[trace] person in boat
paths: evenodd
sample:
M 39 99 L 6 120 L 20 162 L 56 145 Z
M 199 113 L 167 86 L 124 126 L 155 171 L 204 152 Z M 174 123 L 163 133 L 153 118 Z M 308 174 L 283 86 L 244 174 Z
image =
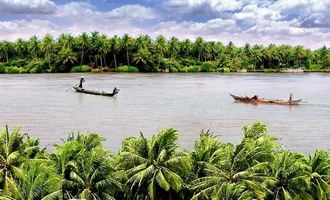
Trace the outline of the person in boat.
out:
M 293 100 L 293 96 L 292 92 L 290 92 L 289 97 L 289 102 L 292 102 Z
M 113 93 L 119 92 L 118 91 L 118 89 L 116 87 L 113 89 Z
M 258 95 L 254 95 L 251 99 L 251 100 L 258 101 L 259 99 Z
M 81 76 L 79 86 L 78 87 L 82 89 L 83 85 L 82 87 L 83 82 L 85 82 L 85 80 L 84 76 Z

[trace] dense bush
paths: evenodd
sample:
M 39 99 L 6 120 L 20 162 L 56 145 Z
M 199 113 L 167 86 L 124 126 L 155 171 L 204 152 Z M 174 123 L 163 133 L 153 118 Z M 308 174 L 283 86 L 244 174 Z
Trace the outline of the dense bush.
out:
M 116 71 L 119 72 L 139 72 L 139 71 L 136 67 L 130 66 L 119 66 L 121 67 L 117 67 Z
M 9 66 L 11 67 L 6 67 L 6 73 L 11 74 L 15 74 L 20 72 L 20 69 L 19 68 L 14 66 Z
M 201 72 L 215 72 L 216 70 L 216 66 L 218 65 L 214 62 L 208 61 L 210 62 L 203 62 L 201 66 Z
M 6 70 L 4 65 L 0 63 L 0 75 L 2 73 L 6 73 Z
M 29 70 L 25 68 L 21 67 L 20 69 L 19 67 L 19 73 L 22 73 L 20 74 L 25 73 L 29 73 Z
M 45 61 L 41 59 L 37 59 L 30 61 L 28 65 L 26 67 L 29 71 L 31 73 L 36 73 L 47 72 L 49 68 L 48 63 Z
M 84 65 L 82 66 L 76 66 L 71 69 L 71 72 L 91 72 L 91 68 L 88 66 Z

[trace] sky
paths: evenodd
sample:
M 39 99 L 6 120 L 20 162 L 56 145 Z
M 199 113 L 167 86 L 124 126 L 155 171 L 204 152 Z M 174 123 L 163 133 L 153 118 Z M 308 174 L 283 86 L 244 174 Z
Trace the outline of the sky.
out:
M 13 41 L 19 38 L 27 39 L 34 35 L 41 37 L 49 33 L 56 37 L 63 33 L 69 33 L 77 35 L 83 32 L 89 33 L 95 31 L 112 36 L 127 33 L 136 36 L 143 34 L 147 34 L 154 38 L 161 34 L 168 38 L 174 36 L 180 39 L 188 38 L 193 40 L 200 35 L 206 40 L 220 41 L 226 44 L 232 40 L 237 46 L 242 46 L 246 43 L 267 45 L 271 43 L 280 44 L 301 45 L 313 49 L 319 48 L 325 45 L 330 47 L 330 0 L 135 0 L 79 0 L 75 1 L 63 0 L 0 0 L 0 40 L 6 40 Z

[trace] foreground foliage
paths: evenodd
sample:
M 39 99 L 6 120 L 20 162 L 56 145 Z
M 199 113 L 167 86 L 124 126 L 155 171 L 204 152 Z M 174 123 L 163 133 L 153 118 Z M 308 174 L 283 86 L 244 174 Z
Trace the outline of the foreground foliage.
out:
M 330 71 L 330 50 L 325 46 L 316 50 L 312 50 L 299 46 L 281 45 L 277 46 L 271 43 L 267 46 L 246 44 L 242 47 L 237 47 L 231 42 L 224 44 L 220 42 L 206 41 L 203 38 L 199 37 L 194 41 L 187 39 L 179 41 L 175 36 L 168 39 L 161 35 L 153 39 L 147 35 L 141 35 L 135 38 L 126 34 L 121 37 L 102 35 L 97 32 L 92 32 L 90 35 L 83 33 L 77 36 L 73 36 L 69 34 L 63 34 L 56 38 L 48 34 L 41 38 L 34 36 L 27 40 L 18 39 L 14 42 L 0 41 L 0 73 L 29 73 L 52 72 L 82 72 L 91 71 L 91 68 L 98 69 L 92 71 L 147 72 L 158 72 L 162 71 L 175 72 L 221 72 L 252 71 L 275 72 L 288 68 L 303 68 L 309 71 Z M 121 66 L 127 67 L 117 68 Z
M 94 200 L 105 199 L 135 199 L 139 200 L 168 199 L 210 199 L 231 200 L 236 199 L 297 200 L 314 199 L 325 200 L 330 199 L 330 152 L 318 151 L 308 157 L 302 154 L 288 151 L 279 143 L 277 139 L 268 134 L 267 127 L 263 124 L 258 122 L 250 126 L 243 127 L 243 140 L 237 144 L 232 144 L 221 141 L 219 137 L 214 135 L 209 131 L 202 131 L 191 152 L 180 147 L 177 142 L 179 135 L 175 129 L 166 129 L 147 139 L 141 132 L 139 136 L 124 139 L 118 153 L 107 151 L 103 146 L 104 139 L 96 134 L 71 134 L 60 144 L 56 144 L 51 154 L 39 147 L 39 141 L 19 132 L 19 127 L 10 131 L 6 125 L 0 132 L 0 199 L 9 200 L 16 199 L 20 200 L 78 199 Z

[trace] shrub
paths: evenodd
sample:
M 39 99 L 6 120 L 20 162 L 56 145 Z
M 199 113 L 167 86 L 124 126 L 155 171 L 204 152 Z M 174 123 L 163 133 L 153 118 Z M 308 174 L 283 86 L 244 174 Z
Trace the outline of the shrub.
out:
M 5 66 L 1 64 L 0 65 L 0 73 L 5 73 L 6 71 Z
M 216 72 L 229 73 L 230 71 L 231 70 L 227 67 L 223 67 L 225 68 L 218 68 L 216 71 Z
M 188 72 L 199 72 L 201 67 L 199 66 L 189 66 L 188 68 Z
M 186 59 L 181 59 L 180 62 L 180 64 L 184 66 L 199 65 L 201 64 L 201 62 L 195 59 L 185 58 Z
M 19 67 L 19 72 L 20 74 L 25 73 L 29 73 L 29 70 L 25 68 L 21 67 L 20 69 Z
M 180 71 L 181 67 L 182 69 L 183 67 L 178 61 L 174 60 L 166 60 L 164 65 L 166 66 L 164 67 L 169 69 L 169 72 L 176 72 Z
M 24 67 L 28 65 L 29 61 L 28 59 L 12 59 L 8 62 L 8 66 L 15 66 L 21 68 L 19 67 Z
M 230 68 L 225 67 L 224 69 L 223 67 L 223 72 L 226 73 L 227 73 L 231 72 Z
M 200 71 L 203 72 L 215 72 L 216 70 L 216 63 L 214 62 L 208 61 L 210 62 L 203 62 L 200 68 Z
M 94 73 L 101 73 L 102 71 L 102 69 L 100 68 L 97 68 L 90 70 Z
M 32 60 L 26 67 L 30 72 L 31 73 L 36 73 L 47 72 L 49 66 L 48 63 L 43 60 L 39 59 L 37 60 Z
M 117 67 L 116 71 L 119 72 L 139 72 L 138 68 L 132 66 L 128 66 L 127 65 L 123 66 Z
M 77 73 L 78 72 L 91 72 L 91 68 L 89 66 L 83 65 L 81 66 L 76 66 L 71 69 L 71 72 Z
M 263 72 L 266 73 L 275 73 L 279 71 L 275 69 L 274 69 L 264 69 Z
M 18 67 L 12 66 L 11 67 L 7 67 L 6 70 L 7 73 L 11 74 L 15 74 L 19 73 L 20 69 Z
M 42 72 L 40 68 L 36 67 L 32 68 L 28 71 L 31 73 L 41 73 Z
M 184 67 L 179 70 L 181 72 L 199 72 L 200 70 L 200 66 L 190 66 L 188 67 Z

